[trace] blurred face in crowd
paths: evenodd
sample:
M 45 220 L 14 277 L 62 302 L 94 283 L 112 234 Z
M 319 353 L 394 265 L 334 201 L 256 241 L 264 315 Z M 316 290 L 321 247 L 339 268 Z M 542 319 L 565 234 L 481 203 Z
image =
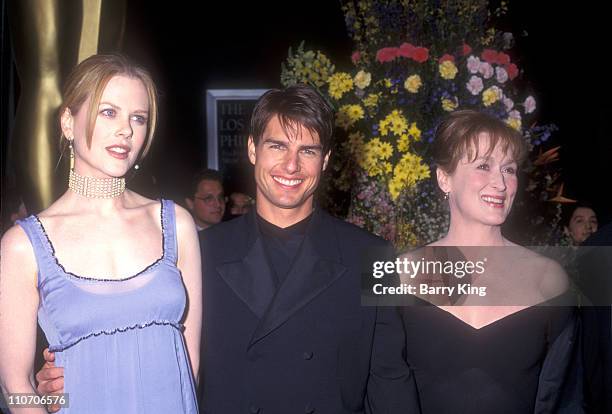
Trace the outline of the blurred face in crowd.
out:
M 97 110 L 97 114 L 90 147 L 87 146 L 86 132 L 88 121 L 89 106 L 91 102 L 90 96 L 76 113 L 71 113 L 68 108 L 61 117 L 62 132 L 67 138 L 72 139 L 75 155 L 75 171 L 82 175 L 99 178 L 116 177 L 124 176 L 137 159 L 146 139 L 149 110 L 149 102 L 147 90 L 140 79 L 119 75 L 110 79 L 103 92 Z
M 499 143 L 487 157 L 489 142 L 488 135 L 482 134 L 479 138 L 477 159 L 470 160 L 465 153 L 459 162 L 456 169 L 452 174 L 448 174 L 438 168 L 438 181 L 442 190 L 449 193 L 449 202 L 451 213 L 451 220 L 458 220 L 468 225 L 478 224 L 492 226 L 500 226 L 506 219 L 511 209 L 517 189 L 517 163 L 512 157 L 510 153 L 505 153 Z
M 595 213 L 591 208 L 585 207 L 579 207 L 574 210 L 568 225 L 565 229 L 567 234 L 571 237 L 572 241 L 577 245 L 583 242 L 593 233 L 597 231 L 598 227 L 598 221 Z
M 284 214 L 289 213 L 301 218 L 308 216 L 312 210 L 314 193 L 320 180 L 322 172 L 327 164 L 329 153 L 324 155 L 318 134 L 298 124 L 291 125 L 287 132 L 282 127 L 278 117 L 274 116 L 269 122 L 260 140 L 256 146 L 251 136 L 248 143 L 249 159 L 255 167 L 255 179 L 257 187 L 257 211 L 265 217 L 273 217 L 278 214 Z
M 219 181 L 203 179 L 198 185 L 197 190 L 192 199 L 186 198 L 187 207 L 191 210 L 197 225 L 201 228 L 206 228 L 218 223 L 222 220 L 225 210 L 226 201 L 222 184 Z
M 243 193 L 235 192 L 230 195 L 231 208 L 230 206 L 230 213 L 233 215 L 239 215 L 246 214 L 249 210 L 252 203 L 252 199 L 247 195 Z

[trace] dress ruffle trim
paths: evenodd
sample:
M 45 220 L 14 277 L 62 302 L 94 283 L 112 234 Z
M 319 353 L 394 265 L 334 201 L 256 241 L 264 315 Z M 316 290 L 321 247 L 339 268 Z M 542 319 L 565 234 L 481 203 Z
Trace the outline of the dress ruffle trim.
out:
M 135 324 L 131 326 L 119 328 L 114 329 L 109 331 L 105 330 L 100 331 L 91 333 L 87 335 L 81 337 L 67 344 L 53 345 L 49 345 L 49 352 L 61 352 L 77 344 L 82 341 L 92 337 L 96 337 L 102 335 L 113 335 L 117 333 L 122 333 L 130 330 L 139 329 L 143 329 L 149 327 L 153 325 L 162 326 L 171 326 L 182 332 L 183 328 L 183 325 L 179 323 L 171 321 L 157 320 L 159 321 L 153 321 L 143 324 Z

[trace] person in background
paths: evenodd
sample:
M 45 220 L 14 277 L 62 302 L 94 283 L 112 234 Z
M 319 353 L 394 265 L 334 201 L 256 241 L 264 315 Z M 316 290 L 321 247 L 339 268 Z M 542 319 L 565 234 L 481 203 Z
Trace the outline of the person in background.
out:
M 221 222 L 224 216 L 227 200 L 224 193 L 223 180 L 221 175 L 218 171 L 210 169 L 205 169 L 200 171 L 193 177 L 190 191 L 190 195 L 185 198 L 186 205 L 192 214 L 198 230 L 201 231 Z
M 598 227 L 598 221 L 597 216 L 591 204 L 583 201 L 578 201 L 580 202 L 564 205 L 562 220 L 564 227 L 564 233 L 569 236 L 574 246 L 577 246 L 584 242 L 589 236 L 597 231 Z
M 254 199 L 248 195 L 240 192 L 234 192 L 229 196 L 230 202 L 230 214 L 233 216 L 237 216 L 242 215 L 247 213 L 254 203 Z

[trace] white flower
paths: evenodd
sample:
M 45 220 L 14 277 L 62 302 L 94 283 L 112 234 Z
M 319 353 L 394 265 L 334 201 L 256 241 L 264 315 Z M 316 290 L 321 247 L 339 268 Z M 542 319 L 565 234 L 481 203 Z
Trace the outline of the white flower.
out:
M 477 74 L 480 64 L 480 60 L 479 58 L 472 55 L 467 59 L 467 67 L 469 72 L 473 74 Z
M 503 103 L 505 107 L 507 112 L 511 111 L 514 106 L 514 104 L 513 100 L 508 97 L 504 96 L 502 100 Z
M 487 79 L 491 78 L 494 74 L 494 70 L 492 66 L 487 62 L 480 62 L 478 69 L 478 72 L 486 79 Z
M 508 79 L 508 74 L 506 70 L 502 67 L 498 65 L 495 69 L 496 78 L 497 82 L 504 84 Z
M 371 81 L 371 74 L 362 70 L 360 70 L 355 76 L 353 81 L 358 88 L 363 89 L 364 89 L 370 85 Z
M 524 104 L 525 109 L 525 113 L 528 114 L 532 113 L 536 108 L 536 103 L 535 99 L 531 96 L 528 96 L 525 100 L 523 106 Z
M 472 95 L 477 95 L 482 91 L 484 87 L 482 79 L 480 77 L 473 75 L 469 80 L 469 81 L 466 85 L 467 89 L 469 90 Z

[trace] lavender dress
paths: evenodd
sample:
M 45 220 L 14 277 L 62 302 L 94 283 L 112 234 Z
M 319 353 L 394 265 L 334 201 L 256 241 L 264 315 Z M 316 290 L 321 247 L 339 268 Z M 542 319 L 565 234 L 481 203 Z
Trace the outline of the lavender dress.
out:
M 69 407 L 62 409 L 60 413 L 197 413 L 196 392 L 180 324 L 185 309 L 186 295 L 180 272 L 176 267 L 177 250 L 174 203 L 162 199 L 161 218 L 163 234 L 163 256 L 137 274 L 120 280 L 93 279 L 67 272 L 55 257 L 54 248 L 37 216 L 31 216 L 18 223 L 26 232 L 33 246 L 38 265 L 38 288 L 40 296 L 38 320 L 56 357 L 56 366 L 64 366 L 65 392 L 69 394 Z

